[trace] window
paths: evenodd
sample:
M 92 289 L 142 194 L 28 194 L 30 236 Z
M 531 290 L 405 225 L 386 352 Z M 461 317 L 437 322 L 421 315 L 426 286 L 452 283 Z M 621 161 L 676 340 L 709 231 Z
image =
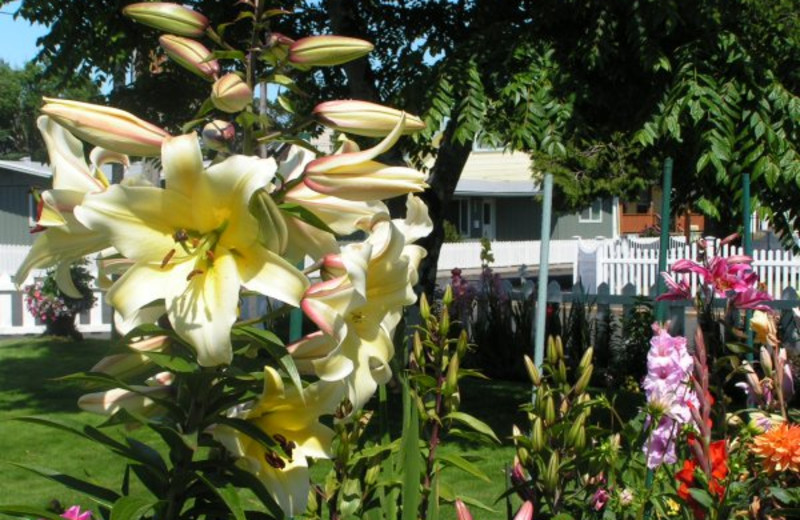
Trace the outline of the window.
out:
M 580 213 L 579 218 L 579 222 L 584 223 L 598 223 L 602 222 L 602 200 L 598 198 L 590 206 L 586 208 Z

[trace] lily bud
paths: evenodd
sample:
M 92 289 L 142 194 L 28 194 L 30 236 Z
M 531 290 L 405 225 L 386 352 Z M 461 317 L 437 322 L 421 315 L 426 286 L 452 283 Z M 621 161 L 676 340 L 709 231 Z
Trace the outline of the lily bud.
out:
M 220 69 L 218 61 L 211 58 L 211 52 L 202 44 L 195 40 L 178 36 L 170 35 L 162 35 L 159 39 L 159 43 L 169 57 L 174 61 L 189 71 L 207 80 L 212 81 L 218 76 Z
M 526 501 L 520 508 L 514 518 L 514 520 L 532 520 L 534 511 L 534 507 L 532 501 Z
M 290 47 L 294 40 L 280 33 L 274 32 L 269 35 L 266 45 L 261 54 L 260 58 L 274 66 L 287 59 Z
M 96 364 L 92 367 L 90 371 L 106 374 L 119 379 L 127 379 L 143 372 L 148 369 L 151 362 L 148 357 L 140 353 L 133 353 L 129 354 L 117 354 L 104 357 Z
M 151 398 L 163 398 L 168 396 L 170 391 L 169 387 L 161 386 L 157 387 L 141 386 L 131 386 L 136 392 L 118 388 L 103 392 L 92 393 L 81 396 L 78 401 L 78 406 L 86 411 L 103 415 L 112 415 L 123 409 L 134 414 L 151 415 L 161 408 Z
M 543 479 L 544 488 L 547 493 L 553 493 L 556 489 L 558 482 L 558 474 L 560 463 L 560 458 L 557 451 L 553 451 L 550 457 Z
M 531 443 L 531 447 L 534 453 L 537 453 L 543 450 L 545 446 L 545 441 L 543 423 L 541 417 L 536 417 L 532 424 Z
M 451 359 L 449 363 L 446 378 L 446 383 L 447 387 L 450 391 L 455 392 L 458 388 L 458 382 L 459 366 L 460 364 L 458 355 L 454 355 Z
M 371 52 L 375 48 L 370 42 L 355 38 L 330 35 L 305 37 L 293 43 L 289 48 L 288 58 L 290 63 L 304 67 L 323 66 L 332 66 L 342 64 L 357 59 Z
M 429 320 L 431 316 L 430 307 L 427 298 L 426 294 L 423 292 L 421 295 L 419 300 L 420 314 L 423 320 Z
M 762 386 L 757 375 L 754 370 L 751 364 L 747 361 L 742 361 L 742 369 L 744 370 L 746 381 L 752 393 L 758 396 L 763 396 L 763 391 Z
M 461 499 L 456 499 L 455 502 L 456 513 L 457 515 L 457 520 L 472 520 L 472 516 L 469 510 L 465 504 Z
M 209 25 L 209 20 L 201 14 L 184 6 L 168 2 L 143 2 L 129 5 L 122 9 L 123 14 L 142 24 L 161 30 L 165 32 L 188 37 L 201 37 Z
M 46 104 L 41 109 L 43 113 L 78 137 L 96 146 L 125 154 L 137 156 L 160 156 L 162 143 L 170 135 L 164 130 L 129 113 L 115 108 L 74 101 L 51 98 L 43 98 Z
M 268 250 L 283 254 L 288 246 L 289 233 L 285 220 L 279 208 L 270 195 L 265 189 L 261 188 L 254 195 L 251 199 L 250 206 L 251 213 L 255 216 L 259 224 L 259 240 Z
M 444 306 L 448 307 L 452 304 L 453 300 L 453 295 L 452 286 L 448 285 L 445 290 L 444 294 L 442 298 L 442 302 Z
M 214 120 L 204 126 L 201 134 L 204 144 L 210 149 L 221 152 L 228 151 L 229 145 L 235 137 L 236 132 L 234 124 L 223 120 Z
M 534 363 L 528 355 L 524 355 L 524 361 L 526 369 L 528 373 L 529 377 L 534 385 L 538 387 L 541 383 L 541 375 L 538 369 Z
M 468 336 L 466 331 L 462 330 L 459 336 L 456 348 L 456 352 L 459 358 L 464 358 L 467 352 L 469 344 L 468 341 Z
M 212 88 L 211 100 L 215 107 L 227 113 L 235 113 L 241 111 L 252 102 L 253 93 L 249 86 L 235 73 L 229 73 L 216 80 Z
M 544 400 L 544 409 L 543 416 L 544 414 L 544 419 L 548 426 L 553 424 L 556 418 L 555 407 L 555 403 L 552 395 L 548 395 Z
M 316 106 L 311 113 L 325 126 L 348 133 L 370 137 L 382 137 L 390 134 L 405 113 L 398 110 L 370 102 L 354 100 L 337 100 L 322 103 Z M 402 134 L 410 134 L 423 130 L 426 126 L 424 122 L 416 116 L 405 114 L 405 121 Z
M 593 348 L 589 347 L 584 353 L 579 363 L 578 368 L 581 372 L 583 371 L 591 364 L 593 355 Z
M 768 349 L 762 346 L 759 353 L 760 355 L 760 359 L 761 367 L 767 377 L 771 377 L 773 370 L 772 356 Z
M 443 337 L 447 337 L 450 329 L 450 321 L 449 312 L 446 306 L 442 308 L 440 323 L 439 324 L 439 334 Z
M 586 389 L 590 381 L 593 370 L 593 366 L 589 365 L 585 371 L 581 375 L 574 387 L 574 392 L 579 395 L 583 393 Z

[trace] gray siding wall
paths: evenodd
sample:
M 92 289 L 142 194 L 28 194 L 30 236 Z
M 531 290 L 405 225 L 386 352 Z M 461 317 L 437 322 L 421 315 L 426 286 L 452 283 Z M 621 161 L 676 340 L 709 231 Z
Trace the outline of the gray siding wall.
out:
M 612 214 L 612 199 L 607 199 L 602 201 L 602 217 L 600 222 L 580 222 L 580 213 L 570 214 L 562 214 L 553 220 L 551 239 L 569 239 L 576 235 L 582 238 L 593 238 L 598 236 L 611 237 L 613 229 Z
M 28 197 L 30 188 L 35 186 L 42 190 L 50 185 L 48 180 L 33 176 L 5 170 L 0 170 L 0 244 L 27 245 L 32 244 L 35 236 L 30 234 L 29 209 Z
M 496 240 L 503 241 L 528 240 L 541 240 L 541 230 L 542 203 L 532 197 L 499 197 L 495 199 L 496 209 Z M 551 240 L 569 239 L 575 236 L 583 238 L 593 238 L 597 236 L 611 237 L 613 232 L 612 209 L 612 201 L 610 199 L 602 201 L 602 217 L 600 222 L 581 222 L 579 213 L 570 214 L 562 213 L 553 216 L 551 226 Z

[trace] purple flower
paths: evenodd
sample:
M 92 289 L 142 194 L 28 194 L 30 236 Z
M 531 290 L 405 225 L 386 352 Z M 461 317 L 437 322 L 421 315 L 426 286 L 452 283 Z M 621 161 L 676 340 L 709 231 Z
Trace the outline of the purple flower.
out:
M 647 458 L 647 465 L 649 469 L 654 469 L 665 463 L 669 464 L 673 464 L 677 462 L 677 457 L 675 443 L 675 438 L 677 435 L 677 426 L 675 422 L 668 417 L 663 417 L 656 428 L 653 429 L 644 447 L 644 451 Z
M 597 511 L 600 511 L 605 506 L 609 499 L 610 495 L 606 489 L 602 488 L 598 488 L 594 494 L 591 500 L 592 507 Z

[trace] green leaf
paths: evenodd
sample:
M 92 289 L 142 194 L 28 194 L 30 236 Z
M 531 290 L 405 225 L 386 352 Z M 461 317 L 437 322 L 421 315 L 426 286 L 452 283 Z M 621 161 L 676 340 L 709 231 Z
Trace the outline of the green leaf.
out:
M 713 506 L 714 501 L 711 495 L 706 490 L 695 488 L 690 488 L 689 490 L 691 497 L 707 510 Z
M 246 420 L 238 418 L 222 417 L 217 417 L 216 422 L 234 429 L 248 436 L 265 447 L 279 453 L 283 453 L 281 446 L 270 436 L 254 424 Z
M 417 407 L 412 402 L 408 382 L 404 378 L 403 385 L 403 440 L 399 457 L 403 474 L 402 493 L 402 507 L 401 520 L 417 520 L 419 507 L 421 500 L 421 490 L 422 460 L 419 445 L 419 419 Z
M 453 453 L 444 453 L 439 451 L 436 456 L 437 459 L 445 463 L 458 468 L 488 483 L 492 480 L 474 464 L 457 454 Z
M 243 326 L 233 328 L 233 334 L 238 334 L 252 340 L 257 341 L 260 346 L 264 348 L 267 352 L 281 367 L 287 374 L 298 392 L 303 392 L 302 380 L 293 359 L 281 341 L 274 333 L 251 326 Z
M 280 106 L 286 111 L 294 115 L 295 110 L 291 101 L 288 97 L 281 95 L 277 96 L 277 100 Z
M 70 424 L 69 422 L 51 419 L 38 416 L 25 416 L 14 418 L 14 420 L 35 424 L 42 425 L 68 432 L 83 438 L 100 443 L 118 452 L 124 452 L 128 451 L 127 446 L 90 426 L 74 423 Z
M 101 504 L 109 507 L 119 498 L 119 494 L 107 488 L 50 469 L 37 466 L 11 462 L 7 462 L 7 464 L 26 470 L 59 483 L 70 489 L 74 490 L 86 495 Z
M 466 413 L 456 411 L 448 414 L 445 418 L 446 419 L 457 421 L 490 438 L 500 445 L 500 441 L 489 425 L 482 421 Z
M 771 495 L 778 499 L 783 505 L 798 505 L 800 502 L 800 489 L 795 488 L 791 489 L 786 489 L 776 486 L 772 486 L 767 488 Z
M 278 206 L 281 210 L 311 225 L 329 233 L 335 234 L 319 217 L 306 208 L 298 204 L 290 203 L 283 203 Z
M 276 519 L 281 519 L 285 518 L 283 511 L 269 492 L 264 486 L 260 479 L 248 471 L 233 466 L 226 469 L 230 474 L 229 480 L 232 484 L 249 489 L 253 492 L 260 501 Z
M 156 364 L 169 371 L 175 373 L 192 373 L 196 371 L 198 366 L 195 362 L 173 353 L 151 352 L 143 352 L 144 355 Z
M 123 496 L 114 503 L 111 509 L 111 515 L 110 520 L 135 520 L 140 518 L 155 506 L 159 502 L 140 497 L 132 496 Z
M 48 510 L 25 505 L 0 505 L 0 513 L 12 516 L 16 516 L 26 518 L 43 518 L 49 520 L 63 520 L 61 516 L 58 514 Z
M 214 484 L 204 476 L 200 475 L 200 478 L 215 495 L 223 501 L 233 515 L 234 520 L 246 520 L 246 516 L 240 500 L 237 488 L 231 484 L 227 484 L 223 486 L 218 486 Z

